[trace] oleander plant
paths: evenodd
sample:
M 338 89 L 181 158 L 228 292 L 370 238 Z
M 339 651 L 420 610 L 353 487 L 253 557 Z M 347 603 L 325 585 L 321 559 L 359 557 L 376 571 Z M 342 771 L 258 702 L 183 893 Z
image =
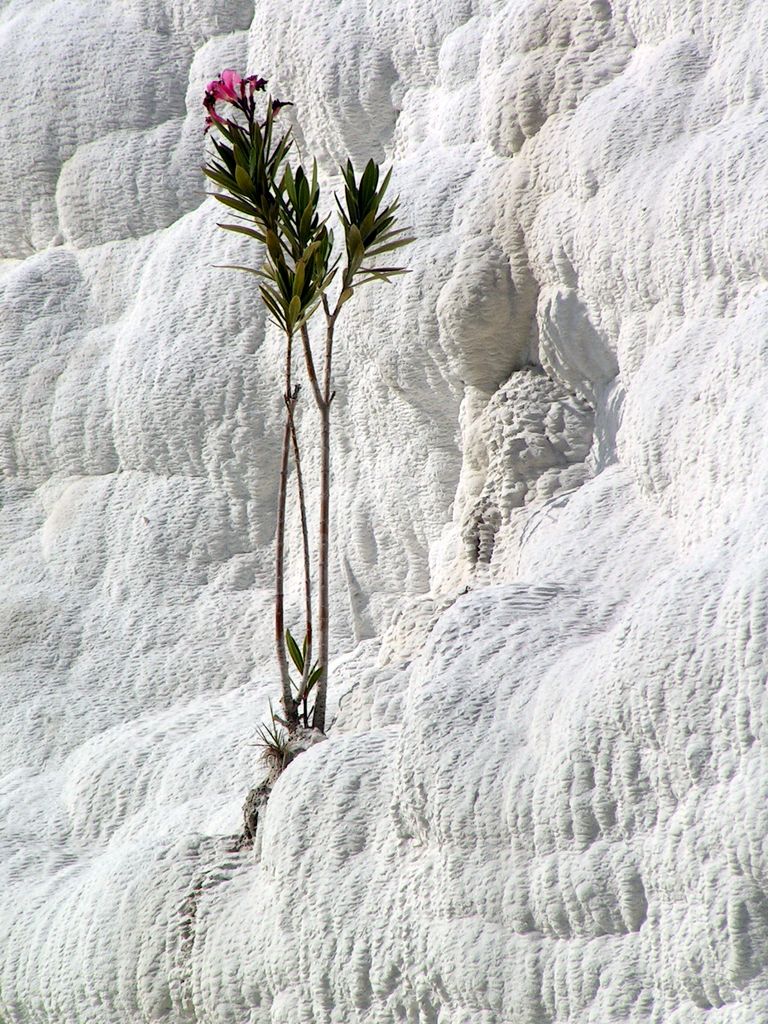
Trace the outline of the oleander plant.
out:
M 301 727 L 325 733 L 329 658 L 329 545 L 331 534 L 331 415 L 334 398 L 333 359 L 336 328 L 344 308 L 362 285 L 390 281 L 407 270 L 400 266 L 380 265 L 380 258 L 414 241 L 397 224 L 398 199 L 385 200 L 393 171 L 383 174 L 379 165 L 370 159 L 359 175 L 349 160 L 340 168 L 342 190 L 326 203 L 319 184 L 317 160 L 306 168 L 298 158 L 292 129 L 281 110 L 294 105 L 266 94 L 266 79 L 225 69 L 206 88 L 203 102 L 210 145 L 203 171 L 216 188 L 212 195 L 228 210 L 231 220 L 218 226 L 258 243 L 258 266 L 227 266 L 257 277 L 259 298 L 284 337 L 283 368 L 284 422 L 281 441 L 275 541 L 274 637 L 281 684 L 281 709 L 261 731 L 263 745 L 284 766 L 286 745 Z M 299 642 L 285 620 L 286 516 L 291 476 L 301 522 L 304 584 L 303 638 Z M 310 434 L 319 447 L 318 536 L 312 545 L 296 411 L 303 383 L 308 386 L 317 418 Z

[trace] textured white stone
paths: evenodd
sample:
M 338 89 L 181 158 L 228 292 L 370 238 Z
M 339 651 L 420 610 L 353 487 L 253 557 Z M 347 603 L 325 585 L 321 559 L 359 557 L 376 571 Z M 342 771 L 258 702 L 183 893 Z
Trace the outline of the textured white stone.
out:
M 7 0 L 0 4 L 0 240 L 0 559 L 0 1019 L 5 1024 L 315 1024 L 615 1024 L 764 1024 L 768 1019 L 767 457 L 762 428 L 768 372 L 768 9 L 763 0 L 147 0 Z M 334 726 L 329 739 L 298 758 L 277 784 L 264 819 L 259 855 L 232 849 L 246 791 L 263 777 L 255 730 L 277 688 L 269 638 L 281 340 L 266 322 L 249 279 L 213 267 L 258 256 L 215 226 L 221 212 L 202 196 L 201 86 L 222 67 L 248 65 L 295 102 L 304 153 L 317 153 L 327 188 L 342 157 L 393 159 L 404 220 L 416 233 L 407 279 L 357 296 L 341 321 L 334 433 Z M 291 617 L 300 620 L 299 567 L 291 575 Z

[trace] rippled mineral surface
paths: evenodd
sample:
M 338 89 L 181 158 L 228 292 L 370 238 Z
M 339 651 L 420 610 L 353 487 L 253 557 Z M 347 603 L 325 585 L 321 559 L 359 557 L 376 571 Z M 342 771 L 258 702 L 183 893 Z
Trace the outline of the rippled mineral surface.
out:
M 0 1 L 0 466 L 0 1019 L 5 1024 L 764 1024 L 768 1019 L 768 706 L 766 691 L 768 450 L 763 439 L 768 378 L 768 6 L 760 0 L 45 0 Z M 277 689 L 270 623 L 282 339 L 266 321 L 251 280 L 213 265 L 258 260 L 246 241 L 216 228 L 222 209 L 204 195 L 201 88 L 225 66 L 263 74 L 301 125 L 301 152 L 318 154 L 324 188 L 337 186 L 340 159 L 393 161 L 404 222 L 416 235 L 407 278 L 357 295 L 340 322 L 334 460 L 332 732 L 280 778 L 266 813 L 260 852 L 232 850 L 245 793 L 263 777 L 255 731 Z M 300 576 L 292 572 L 291 616 L 300 614 Z

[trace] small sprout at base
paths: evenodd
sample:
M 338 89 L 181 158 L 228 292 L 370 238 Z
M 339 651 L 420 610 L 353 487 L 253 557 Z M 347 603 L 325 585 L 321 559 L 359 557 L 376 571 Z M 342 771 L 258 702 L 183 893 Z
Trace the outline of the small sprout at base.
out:
M 270 716 L 270 722 L 261 724 L 257 730 L 259 742 L 262 747 L 262 758 L 277 775 L 282 771 L 288 762 L 290 737 L 284 726 L 283 721 L 275 713 L 270 700 L 269 706 Z

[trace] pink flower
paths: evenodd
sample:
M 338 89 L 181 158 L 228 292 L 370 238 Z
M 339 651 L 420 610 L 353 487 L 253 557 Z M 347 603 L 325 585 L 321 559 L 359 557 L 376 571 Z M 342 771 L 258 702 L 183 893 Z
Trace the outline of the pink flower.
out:
M 255 91 L 263 91 L 268 81 L 255 75 L 251 75 L 244 79 L 244 82 L 248 84 L 250 97 L 252 97 Z
M 203 103 L 207 113 L 205 120 L 205 127 L 204 131 L 206 132 L 212 127 L 214 123 L 221 124 L 226 124 L 225 120 L 216 112 L 215 107 L 216 99 L 212 91 L 206 90 Z
M 235 103 L 241 98 L 236 91 L 242 81 L 237 73 L 230 69 L 227 69 L 220 74 L 218 78 L 208 83 L 206 87 L 206 97 L 211 97 L 214 103 L 218 100 Z
M 218 93 L 216 98 L 235 103 L 244 98 L 244 82 L 237 72 L 231 69 L 225 69 L 219 74 Z
M 205 89 L 203 104 L 207 111 L 205 132 L 215 123 L 222 125 L 228 123 L 215 111 L 215 104 L 219 101 L 233 104 L 252 121 L 254 108 L 253 97 L 256 90 L 263 91 L 267 83 L 265 79 L 253 75 L 242 78 L 234 69 L 224 69 L 215 80 L 208 83 Z
M 267 80 L 254 75 L 243 78 L 233 69 L 225 69 L 220 74 L 218 78 L 209 83 L 206 87 L 206 92 L 212 95 L 214 99 L 239 105 L 245 99 L 246 87 L 251 97 L 255 91 L 264 89 Z

